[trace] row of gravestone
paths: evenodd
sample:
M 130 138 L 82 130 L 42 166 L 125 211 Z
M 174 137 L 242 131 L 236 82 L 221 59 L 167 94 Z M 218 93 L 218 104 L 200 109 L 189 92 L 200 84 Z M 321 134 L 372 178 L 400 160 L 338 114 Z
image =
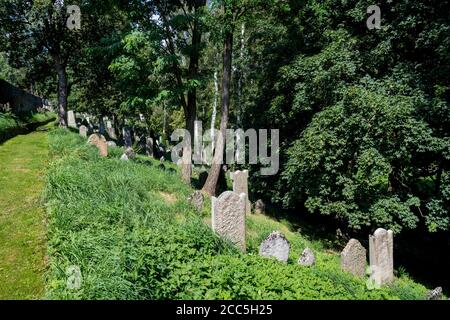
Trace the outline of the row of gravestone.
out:
M 244 252 L 246 251 L 246 229 L 245 220 L 249 205 L 247 193 L 238 193 L 239 189 L 235 191 L 227 191 L 223 193 L 217 198 L 212 197 L 212 228 L 215 233 L 231 242 Z M 370 249 L 370 261 L 371 279 L 376 285 L 380 286 L 391 283 L 394 279 L 393 266 L 393 232 L 382 229 L 375 230 L 374 235 L 369 237 Z M 366 249 L 362 246 L 358 240 L 351 239 L 341 254 L 341 265 L 344 270 L 362 278 L 366 273 Z M 290 251 L 290 243 L 282 233 L 274 231 L 261 243 L 259 253 L 261 256 L 274 258 L 282 262 L 287 262 Z M 311 249 L 306 248 L 301 255 L 298 261 L 299 265 L 310 266 L 315 263 L 315 256 Z M 239 181 L 241 172 L 232 174 L 234 184 Z
M 230 174 L 233 182 L 233 192 L 227 190 L 217 198 L 212 197 L 212 227 L 215 233 L 233 243 L 244 252 L 246 251 L 246 231 L 245 220 L 246 214 L 251 213 L 251 206 L 248 195 L 248 171 L 237 171 Z M 369 237 L 370 279 L 377 287 L 388 284 L 394 280 L 393 257 L 393 233 L 380 228 L 374 234 Z M 366 275 L 366 250 L 357 239 L 351 239 L 341 254 L 341 266 L 343 270 L 361 278 Z M 259 252 L 261 256 L 274 258 L 287 263 L 290 251 L 290 243 L 282 233 L 274 231 L 261 243 Z M 311 249 L 305 248 L 297 263 L 304 266 L 312 266 L 315 262 L 315 256 Z M 255 204 L 255 211 L 264 210 L 264 204 L 259 199 Z

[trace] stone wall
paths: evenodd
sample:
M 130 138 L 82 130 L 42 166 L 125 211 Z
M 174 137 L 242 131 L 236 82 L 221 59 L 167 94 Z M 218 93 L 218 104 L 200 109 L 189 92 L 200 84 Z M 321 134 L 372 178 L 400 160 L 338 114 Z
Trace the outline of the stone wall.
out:
M 45 101 L 41 98 L 27 92 L 1 79 L 0 80 L 0 111 L 10 111 L 15 114 L 19 114 L 28 113 L 34 111 L 36 112 L 43 108 L 46 108 Z

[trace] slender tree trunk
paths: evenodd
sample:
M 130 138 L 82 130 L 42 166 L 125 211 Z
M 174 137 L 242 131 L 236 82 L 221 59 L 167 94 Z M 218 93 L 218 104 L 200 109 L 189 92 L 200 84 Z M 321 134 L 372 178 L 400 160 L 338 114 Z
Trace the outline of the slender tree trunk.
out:
M 213 162 L 206 182 L 202 190 L 212 196 L 216 194 L 217 185 L 222 165 L 225 146 L 225 139 L 228 122 L 229 109 L 230 105 L 230 90 L 231 84 L 232 62 L 233 38 L 233 33 L 231 30 L 226 32 L 224 45 L 223 66 L 222 95 L 222 105 L 221 116 L 220 133 L 222 138 L 219 137 L 214 155 Z
M 58 79 L 58 107 L 59 125 L 62 127 L 67 127 L 67 110 L 68 88 L 68 83 L 66 70 L 65 66 L 59 62 L 55 62 L 55 68 L 57 73 Z
M 214 99 L 212 115 L 211 122 L 211 136 L 212 150 L 214 153 L 215 145 L 215 137 L 214 132 L 216 120 L 217 112 L 219 89 L 218 77 L 218 73 L 219 72 L 215 71 L 214 76 Z

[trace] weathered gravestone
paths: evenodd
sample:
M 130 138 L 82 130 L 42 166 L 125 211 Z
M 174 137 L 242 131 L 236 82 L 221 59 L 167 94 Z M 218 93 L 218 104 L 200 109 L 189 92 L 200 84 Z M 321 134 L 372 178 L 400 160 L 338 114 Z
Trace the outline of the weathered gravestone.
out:
M 203 210 L 204 202 L 204 197 L 201 191 L 195 191 L 188 199 L 194 206 L 196 209 L 200 211 Z
M 347 244 L 343 251 L 341 253 L 341 266 L 343 270 L 352 274 L 359 277 L 364 277 L 366 272 L 366 250 L 357 239 L 351 239 Z
M 255 213 L 262 214 L 266 213 L 265 212 L 265 203 L 260 199 L 256 201 L 255 206 Z
M 306 248 L 302 253 L 300 257 L 299 256 L 298 264 L 302 266 L 309 266 L 307 267 L 314 265 L 316 261 L 315 256 L 312 250 L 308 248 Z
M 117 144 L 113 141 L 108 141 L 107 143 L 108 147 L 117 147 Z
M 380 286 L 391 283 L 394 279 L 393 266 L 394 266 L 393 259 L 393 233 L 391 230 L 387 231 L 384 229 L 380 228 L 375 231 L 373 236 L 369 236 L 369 250 L 371 279 L 376 285 Z
M 150 157 L 153 157 L 153 139 L 151 137 L 147 137 L 146 140 L 145 148 L 146 152 L 146 155 Z
M 226 191 L 217 198 L 213 197 L 212 200 L 212 228 L 215 233 L 233 243 L 244 252 L 246 251 L 245 230 L 245 194 L 238 195 L 236 192 Z
M 443 292 L 442 287 L 438 287 L 433 290 L 429 291 L 426 296 L 426 299 L 429 300 L 441 300 Z
M 117 136 L 115 132 L 115 130 L 112 125 L 112 123 L 109 119 L 106 123 L 107 130 L 109 138 L 115 140 L 117 140 Z
M 75 116 L 74 111 L 70 110 L 67 112 L 67 116 L 68 126 L 74 128 L 78 127 L 77 126 L 76 124 L 76 120 Z
M 87 138 L 88 128 L 86 126 L 82 125 L 79 128 L 79 132 L 80 136 L 85 137 L 83 138 Z
M 248 187 L 248 170 L 240 171 L 239 170 L 229 174 L 233 182 L 233 191 L 238 194 L 244 193 L 246 196 L 246 205 L 245 212 L 248 214 L 252 213 L 251 212 L 251 204 L 249 200 Z
M 130 147 L 129 147 L 125 149 L 124 153 L 128 158 L 129 159 L 134 159 L 136 158 L 136 154 L 132 148 Z
M 105 137 L 97 133 L 93 134 L 88 138 L 88 143 L 92 145 L 94 145 L 98 148 L 100 156 L 103 157 L 107 157 L 108 155 L 108 146 Z
M 265 257 L 271 257 L 275 258 L 279 261 L 283 262 L 287 262 L 289 257 L 290 247 L 290 243 L 282 233 L 277 231 L 273 231 L 268 237 L 268 238 L 261 243 L 259 251 L 259 255 Z
M 126 148 L 131 147 L 132 147 L 132 136 L 131 131 L 128 127 L 124 127 L 126 128 L 123 128 L 123 136 L 124 144 Z

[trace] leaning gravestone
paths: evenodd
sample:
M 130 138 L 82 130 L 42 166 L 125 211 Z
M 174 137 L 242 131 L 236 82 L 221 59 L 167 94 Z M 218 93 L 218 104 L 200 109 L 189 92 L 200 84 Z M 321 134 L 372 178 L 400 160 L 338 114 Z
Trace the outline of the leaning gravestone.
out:
M 99 153 L 101 157 L 107 157 L 108 155 L 108 147 L 107 142 L 104 136 L 101 135 L 97 133 L 96 134 L 92 134 L 88 139 L 88 143 L 92 145 L 94 145 L 99 149 Z
M 290 243 L 282 233 L 277 231 L 273 231 L 268 237 L 268 238 L 261 243 L 259 251 L 259 255 L 265 257 L 271 257 L 275 258 L 279 261 L 283 262 L 287 262 L 289 256 L 290 248 Z
M 242 193 L 246 194 L 246 205 L 245 212 L 248 214 L 252 213 L 251 212 L 251 204 L 249 200 L 248 185 L 248 170 L 240 171 L 239 170 L 235 172 L 230 174 L 230 176 L 233 181 L 233 191 L 238 194 Z
M 85 137 L 83 138 L 87 138 L 87 136 L 88 128 L 86 126 L 82 125 L 79 128 L 79 132 L 80 136 Z
M 351 239 L 341 253 L 341 266 L 343 270 L 352 274 L 359 277 L 364 277 L 366 270 L 366 250 L 357 239 Z
M 218 198 L 212 197 L 212 228 L 215 233 L 224 238 L 230 241 L 244 252 L 246 251 L 245 228 L 245 195 L 243 194 L 239 195 L 234 192 L 229 191 L 222 193 Z
M 302 253 L 298 261 L 298 264 L 302 266 L 310 266 L 314 265 L 316 261 L 315 256 L 312 250 L 308 248 L 306 248 Z
M 393 233 L 391 230 L 387 231 L 384 229 L 380 228 L 375 231 L 374 236 L 369 236 L 369 251 L 370 261 L 371 279 L 375 284 L 380 286 L 391 283 L 394 279 L 393 258 Z
M 68 126 L 74 128 L 76 128 L 77 127 L 76 122 L 76 120 L 74 112 L 75 111 L 69 110 L 67 114 Z

